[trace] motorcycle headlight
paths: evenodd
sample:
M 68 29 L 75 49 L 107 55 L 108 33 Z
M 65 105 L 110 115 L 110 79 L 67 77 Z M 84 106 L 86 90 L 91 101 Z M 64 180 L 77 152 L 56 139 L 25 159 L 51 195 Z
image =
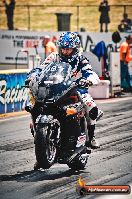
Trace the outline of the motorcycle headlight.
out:
M 36 97 L 37 97 L 37 100 L 42 101 L 49 95 L 49 89 L 46 87 L 39 87 L 38 89 L 38 93 Z

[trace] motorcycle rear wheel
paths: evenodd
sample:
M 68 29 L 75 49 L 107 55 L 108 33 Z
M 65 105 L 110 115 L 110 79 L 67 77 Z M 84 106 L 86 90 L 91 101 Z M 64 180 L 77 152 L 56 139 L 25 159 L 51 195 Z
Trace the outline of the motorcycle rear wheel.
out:
M 37 163 L 39 166 L 39 168 L 48 169 L 54 164 L 56 156 L 56 146 L 55 148 L 54 143 L 53 141 L 55 140 L 51 140 L 50 137 L 51 135 L 48 129 L 48 126 L 43 127 L 43 128 L 38 126 L 36 131 L 35 138 L 35 152 Z

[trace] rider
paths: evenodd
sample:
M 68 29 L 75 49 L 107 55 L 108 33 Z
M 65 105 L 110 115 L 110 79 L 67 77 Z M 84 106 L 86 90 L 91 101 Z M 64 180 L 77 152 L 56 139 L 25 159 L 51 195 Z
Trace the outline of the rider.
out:
M 82 55 L 82 52 L 80 52 L 80 40 L 76 32 L 67 32 L 62 34 L 61 35 L 58 41 L 59 51 L 61 52 L 57 53 L 54 53 L 54 52 L 49 55 L 41 65 L 43 67 L 47 64 L 54 61 L 63 62 L 69 63 L 72 67 L 72 76 L 74 81 L 79 82 L 82 84 L 87 81 L 87 79 L 92 73 L 96 83 L 98 84 L 100 80 L 99 79 L 96 73 L 92 71 L 92 67 L 90 64 L 88 59 Z M 95 140 L 95 126 L 97 118 L 103 115 L 103 112 L 100 110 L 98 108 L 91 96 L 89 95 L 88 90 L 89 89 L 79 89 L 78 91 L 80 92 L 83 101 L 86 106 L 87 116 L 87 123 L 88 133 L 87 137 L 86 146 L 94 149 L 99 147 L 99 143 L 98 145 L 96 138 Z

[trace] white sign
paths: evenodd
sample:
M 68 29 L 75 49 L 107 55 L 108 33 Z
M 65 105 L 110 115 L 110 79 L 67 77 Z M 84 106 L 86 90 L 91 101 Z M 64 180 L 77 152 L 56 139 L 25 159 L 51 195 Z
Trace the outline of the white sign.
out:
M 38 53 L 44 54 L 44 49 L 42 45 L 42 42 L 44 35 L 41 31 L 41 33 L 34 32 L 16 31 L 0 31 L 0 63 L 6 63 L 15 64 L 16 62 L 16 57 L 17 59 L 17 63 L 23 64 L 27 63 L 27 53 L 30 55 L 34 55 L 36 54 L 36 50 L 35 46 L 37 46 Z
M 47 35 L 47 34 L 51 36 L 52 40 L 57 40 L 62 32 L 40 32 L 20 31 L 8 31 L 0 30 L 0 64 L 16 64 L 16 60 L 17 58 L 17 63 L 22 64 L 27 64 L 27 51 L 29 56 L 31 55 L 35 55 L 36 53 L 36 48 L 38 52 L 42 59 L 44 59 L 44 49 L 42 45 L 42 41 L 45 35 Z M 106 45 L 111 44 L 112 44 L 111 33 L 103 33 L 81 32 L 80 34 L 82 38 L 83 49 L 86 51 L 89 51 L 91 43 L 92 44 L 96 44 L 101 41 L 104 41 Z M 24 52 L 22 52 L 23 50 L 24 48 Z M 37 48 L 34 47 L 37 46 Z

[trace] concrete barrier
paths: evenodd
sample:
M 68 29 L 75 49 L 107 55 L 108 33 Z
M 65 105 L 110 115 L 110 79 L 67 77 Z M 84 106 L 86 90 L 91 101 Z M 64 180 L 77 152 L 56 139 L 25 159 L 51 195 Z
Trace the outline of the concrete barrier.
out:
M 101 80 L 101 82 L 97 85 L 95 85 L 89 88 L 89 92 L 94 99 L 103 99 L 111 97 L 110 96 L 110 81 L 108 80 Z

